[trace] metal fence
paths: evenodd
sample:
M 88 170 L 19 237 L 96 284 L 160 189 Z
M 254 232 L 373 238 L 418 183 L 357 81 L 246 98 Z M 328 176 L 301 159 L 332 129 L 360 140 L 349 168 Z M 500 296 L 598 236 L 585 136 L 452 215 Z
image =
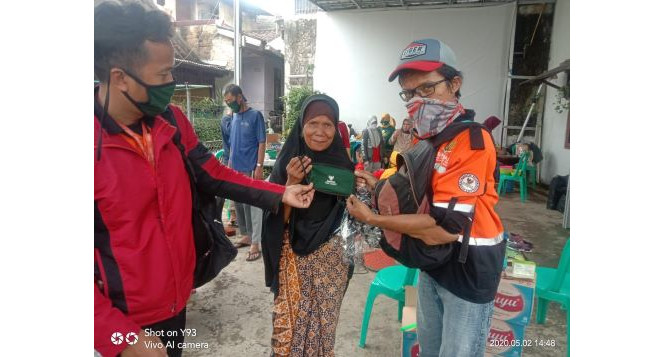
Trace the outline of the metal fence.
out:
M 214 154 L 217 152 L 222 149 L 222 140 L 217 140 L 213 141 L 206 141 L 200 142 Z

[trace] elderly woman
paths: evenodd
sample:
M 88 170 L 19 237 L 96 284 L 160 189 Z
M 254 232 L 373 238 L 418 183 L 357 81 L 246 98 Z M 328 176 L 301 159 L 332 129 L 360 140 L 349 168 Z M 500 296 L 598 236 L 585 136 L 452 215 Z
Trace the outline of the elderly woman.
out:
M 342 300 L 353 268 L 343 260 L 343 250 L 338 232 L 345 207 L 345 198 L 317 189 L 310 207 L 306 210 L 284 206 L 278 214 L 266 213 L 263 228 L 263 240 L 266 283 L 275 294 L 273 321 L 272 350 L 274 356 L 334 356 L 335 333 Z M 314 165 L 323 165 L 350 173 L 350 188 L 353 184 L 353 166 L 346 152 L 337 129 L 339 114 L 337 103 L 327 95 L 314 95 L 304 101 L 301 118 L 294 126 L 275 164 L 269 181 L 287 186 L 297 184 L 306 180 Z

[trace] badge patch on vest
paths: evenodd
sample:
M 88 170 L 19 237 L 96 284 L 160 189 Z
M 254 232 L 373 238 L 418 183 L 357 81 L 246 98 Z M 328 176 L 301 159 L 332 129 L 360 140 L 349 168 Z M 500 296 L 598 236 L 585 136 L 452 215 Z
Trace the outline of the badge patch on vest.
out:
M 444 148 L 442 152 L 438 152 L 436 159 L 437 164 L 439 161 L 441 168 L 446 169 L 449 164 L 449 159 L 452 152 L 452 151 L 456 145 L 456 142 L 457 141 L 453 140 L 447 144 Z M 442 174 L 446 171 L 441 172 L 438 169 L 437 171 Z
M 458 182 L 459 188 L 463 191 L 467 193 L 473 193 L 478 191 L 480 185 L 479 180 L 477 176 L 473 174 L 467 173 L 468 174 L 463 174 L 460 178 Z

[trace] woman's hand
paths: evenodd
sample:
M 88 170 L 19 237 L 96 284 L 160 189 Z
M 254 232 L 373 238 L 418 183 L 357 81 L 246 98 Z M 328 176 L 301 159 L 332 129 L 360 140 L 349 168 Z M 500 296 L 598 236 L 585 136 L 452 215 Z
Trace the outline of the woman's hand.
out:
M 376 184 L 379 181 L 372 174 L 367 171 L 363 170 L 358 170 L 354 172 L 354 173 L 356 177 L 356 186 L 360 186 L 364 184 L 365 184 L 372 190 L 374 189 Z
M 369 223 L 374 214 L 370 208 L 365 204 L 358 199 L 355 195 L 350 195 L 346 202 L 347 204 L 347 209 L 350 215 L 357 219 L 359 221 L 363 223 Z
M 297 185 L 287 186 L 282 198 L 282 202 L 287 205 L 291 207 L 298 208 L 308 208 L 313 200 L 315 190 L 313 188 L 313 183 L 306 186 L 298 184 Z
M 286 186 L 294 185 L 301 183 L 307 174 L 311 171 L 312 167 L 311 162 L 312 161 L 309 157 L 305 156 L 300 160 L 300 157 L 293 157 L 289 162 L 286 168 L 288 177 L 287 179 Z M 302 169 L 304 164 L 304 170 Z

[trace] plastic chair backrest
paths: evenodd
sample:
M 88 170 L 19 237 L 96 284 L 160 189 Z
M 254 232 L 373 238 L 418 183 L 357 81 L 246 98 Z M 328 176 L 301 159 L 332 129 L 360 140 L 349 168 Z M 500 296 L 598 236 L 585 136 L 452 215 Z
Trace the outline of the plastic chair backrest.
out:
M 527 164 L 529 159 L 530 154 L 529 152 L 525 152 L 523 153 L 522 153 L 520 158 L 512 175 L 515 176 L 521 176 L 525 175 L 525 172 L 527 168 Z
M 562 251 L 557 269 L 556 274 L 548 290 L 559 292 L 562 286 L 564 280 L 566 276 L 570 271 L 570 240 L 568 239 Z
M 417 269 L 413 268 L 407 268 L 407 271 L 403 281 L 402 286 L 411 285 L 413 284 L 413 280 L 414 280 Z

